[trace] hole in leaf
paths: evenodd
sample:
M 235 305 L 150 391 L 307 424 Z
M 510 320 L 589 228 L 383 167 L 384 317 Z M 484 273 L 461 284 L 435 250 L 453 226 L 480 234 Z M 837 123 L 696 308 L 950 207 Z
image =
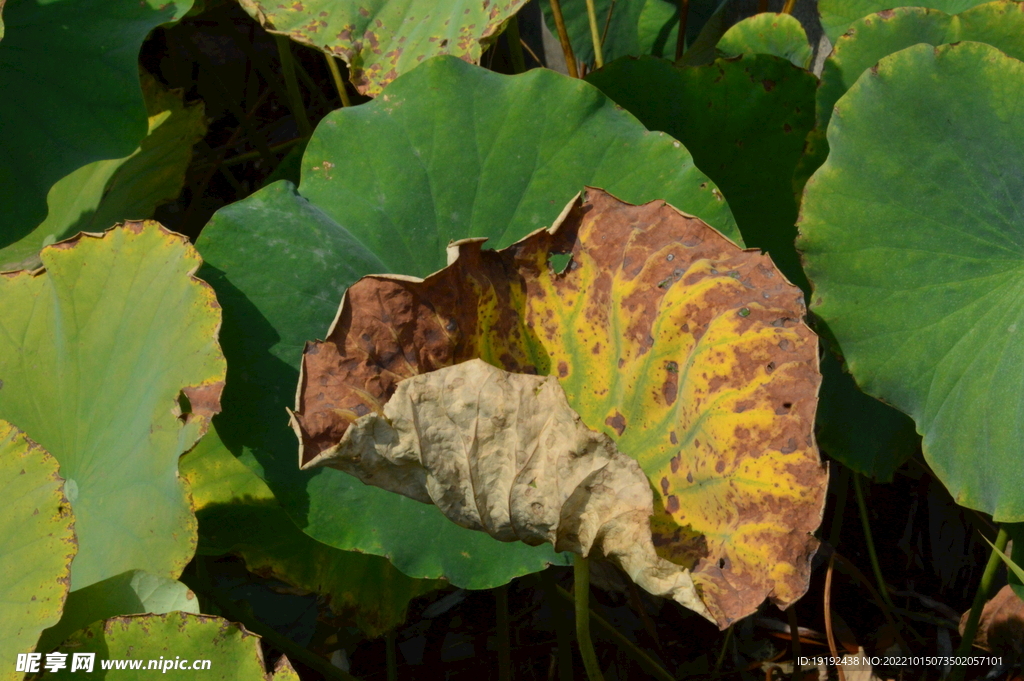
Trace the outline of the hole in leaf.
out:
M 182 391 L 180 391 L 177 400 L 177 419 L 183 423 L 187 422 L 189 416 L 192 412 L 192 405 L 187 395 Z
M 571 253 L 554 253 L 549 255 L 548 262 L 549 267 L 556 273 L 563 274 L 568 270 L 568 267 L 571 260 Z

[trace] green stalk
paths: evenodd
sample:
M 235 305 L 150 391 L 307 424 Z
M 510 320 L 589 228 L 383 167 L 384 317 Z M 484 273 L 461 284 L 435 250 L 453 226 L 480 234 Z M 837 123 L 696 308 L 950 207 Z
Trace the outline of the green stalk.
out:
M 957 656 L 966 656 L 970 655 L 981 615 L 1001 560 L 998 552 L 1004 551 L 1008 542 L 1009 536 L 1006 527 L 1001 525 L 994 546 L 995 550 L 991 552 L 983 573 L 980 584 L 974 598 L 973 604 L 965 626 L 961 643 L 956 653 Z M 950 681 L 963 681 L 966 673 L 966 666 L 954 666 L 951 672 Z
M 675 681 L 675 677 L 668 672 L 655 661 L 651 657 L 604 619 L 591 610 L 590 615 L 591 619 L 624 650 L 633 657 L 654 677 L 663 681 Z M 574 596 L 560 587 L 557 587 L 558 593 L 566 600 L 574 602 Z
M 598 662 L 590 634 L 589 583 L 589 563 L 587 558 L 574 554 L 574 595 L 577 642 L 589 681 L 604 681 Z
M 505 31 L 506 41 L 509 51 L 514 73 L 518 74 L 522 73 L 526 70 L 521 38 L 518 23 L 517 15 L 513 15 L 509 21 Z
M 678 0 L 679 12 L 679 22 L 675 55 L 675 61 L 678 62 L 681 58 L 685 50 L 685 44 L 689 6 L 689 0 Z
M 595 67 L 600 69 L 603 65 L 602 38 L 598 27 L 594 0 L 585 0 L 586 4 L 591 36 L 595 55 Z
M 277 46 L 289 102 L 289 107 L 295 119 L 301 137 L 309 137 L 312 133 L 312 128 L 307 116 L 296 75 L 294 60 L 291 50 L 290 40 L 287 36 L 274 34 Z
M 873 540 L 865 498 L 862 487 L 860 474 L 855 472 L 852 474 L 855 492 L 872 569 L 877 583 L 880 596 L 888 607 L 894 610 L 895 606 L 892 602 L 881 570 Z
M 801 678 L 799 659 L 801 651 L 800 649 L 799 628 L 795 611 L 795 606 L 791 605 L 786 611 L 788 620 L 791 643 L 791 648 L 794 660 L 793 663 L 793 671 L 792 678 L 796 681 Z
M 714 667 L 713 674 L 718 675 L 723 664 L 734 629 L 734 625 L 730 625 L 726 630 L 725 637 Z
M 571 629 L 569 624 L 570 614 L 565 606 L 557 599 L 560 597 L 572 602 L 573 596 L 557 585 L 556 581 L 552 572 L 549 570 L 541 573 L 541 582 L 547 596 L 549 606 L 553 612 L 557 649 L 557 668 L 559 681 L 573 681 L 573 665 L 571 647 Z
M 398 677 L 397 668 L 397 656 L 396 649 L 395 630 L 393 629 L 386 633 L 386 657 L 387 677 L 388 681 L 397 681 Z
M 347 90 L 341 75 L 340 70 L 335 59 L 332 55 L 325 53 L 325 57 L 329 67 L 335 86 L 340 98 L 343 107 L 349 107 L 352 105 L 348 95 Z
M 579 73 L 571 44 L 564 21 L 559 0 L 549 0 L 559 39 L 562 48 L 566 63 L 568 75 L 574 78 L 579 78 Z
M 495 589 L 496 603 L 496 619 L 498 658 L 498 681 L 511 681 L 510 623 L 508 601 L 508 585 L 506 584 Z

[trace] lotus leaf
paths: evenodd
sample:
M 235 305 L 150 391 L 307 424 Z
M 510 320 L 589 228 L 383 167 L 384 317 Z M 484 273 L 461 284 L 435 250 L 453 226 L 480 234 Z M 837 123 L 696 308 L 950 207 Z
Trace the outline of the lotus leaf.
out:
M 1018 59 L 1024 58 L 1024 3 L 1013 0 L 1001 0 L 974 7 L 956 15 L 918 7 L 903 7 L 864 17 L 853 24 L 848 32 L 839 38 L 832 53 L 825 62 L 816 99 L 816 126 L 809 136 L 807 154 L 801 162 L 796 181 L 799 188 L 829 154 L 825 134 L 835 104 L 863 72 L 888 55 L 919 43 L 939 45 L 966 40 L 987 43 Z
M 385 558 L 351 551 L 342 551 L 313 540 L 295 527 L 264 482 L 248 467 L 233 456 L 222 443 L 213 428 L 196 447 L 182 458 L 181 472 L 189 483 L 199 522 L 199 554 L 235 553 L 243 557 L 248 570 L 324 596 L 333 613 L 355 621 L 369 638 L 383 635 L 404 621 L 408 603 L 412 598 L 445 586 L 446 582 L 412 579 L 399 572 Z
M 272 673 L 268 672 L 259 637 L 246 631 L 242 626 L 217 617 L 179 612 L 163 614 L 130 615 L 99 621 L 72 635 L 59 650 L 68 654 L 67 665 L 61 670 L 43 675 L 48 679 L 62 679 L 101 678 L 115 681 L 151 678 L 157 673 L 161 679 L 178 680 L 202 678 L 214 681 L 298 681 L 298 676 L 285 656 L 280 657 Z M 83 675 L 82 670 L 71 671 L 73 653 L 95 655 L 93 675 Z M 101 670 L 100 660 L 139 661 L 140 669 L 129 668 Z M 195 671 L 189 667 L 196 662 L 209 665 Z M 174 669 L 175 663 L 184 668 Z
M 985 44 L 964 42 L 937 47 L 917 45 L 885 58 L 866 72 L 836 105 L 828 131 L 829 158 L 808 183 L 804 194 L 799 243 L 815 288 L 814 307 L 838 338 L 853 376 L 864 390 L 910 414 L 922 434 L 925 459 L 959 504 L 992 514 L 998 522 L 1024 520 L 1024 469 L 1017 465 L 1024 426 L 1020 386 L 1024 383 L 1024 356 L 1014 334 L 1024 327 L 1024 311 L 1018 294 L 1023 257 L 1021 216 L 1024 193 L 1024 130 L 1014 104 L 1024 96 L 1024 64 Z
M 784 608 L 805 593 L 815 541 L 810 534 L 820 522 L 826 481 L 812 433 L 818 383 L 816 338 L 803 323 L 803 297 L 758 250 L 743 251 L 702 222 L 659 201 L 635 207 L 592 188 L 585 199 L 573 200 L 551 230 L 540 230 L 502 251 L 483 251 L 480 238 L 453 244 L 450 266 L 427 278 L 369 276 L 349 288 L 326 340 L 309 344 L 304 353 L 294 423 L 301 437 L 301 464 L 309 465 L 328 455 L 357 418 L 382 409 L 402 379 L 478 357 L 512 372 L 556 376 L 583 423 L 612 437 L 621 451 L 635 458 L 658 491 L 653 537 L 660 555 L 693 570 L 693 577 L 713 618 L 723 627 L 755 610 L 766 596 Z M 551 255 L 571 252 L 570 264 L 560 273 L 548 266 Z
M 763 12 L 741 20 L 729 28 L 719 41 L 717 49 L 725 55 L 754 54 L 769 54 L 788 60 L 798 67 L 805 69 L 811 68 L 812 49 L 804 29 L 799 20 L 788 14 Z
M 16 654 L 33 651 L 41 631 L 59 620 L 70 583 L 70 567 L 77 550 L 73 516 L 63 490 L 64 481 L 59 477 L 57 461 L 8 422 L 0 421 L 0 494 L 5 501 L 4 511 L 0 516 L 0 615 L 0 657 L 5 661 L 0 676 L 4 681 L 16 681 L 25 675 L 15 671 Z
M 326 545 L 387 556 L 398 569 L 414 578 L 445 578 L 461 588 L 488 588 L 567 559 L 546 549 L 501 543 L 451 524 L 436 509 L 366 486 L 336 470 L 299 473 L 285 411 L 291 405 L 304 341 L 325 334 L 344 289 L 365 274 L 393 272 L 424 276 L 444 266 L 449 240 L 486 235 L 502 247 L 553 221 L 574 192 L 587 183 L 601 183 L 634 202 L 664 196 L 736 238 L 735 224 L 719 190 L 696 168 L 683 145 L 664 134 L 650 132 L 590 85 L 542 69 L 511 77 L 494 74 L 447 56 L 429 61 L 391 84 L 386 95 L 368 104 L 334 112 L 321 122 L 306 151 L 299 188 L 282 181 L 218 212 L 196 242 L 208 265 L 202 273 L 216 289 L 226 317 L 222 336 L 231 374 L 216 429 L 230 450 L 255 466 L 299 529 Z
M 241 6 L 268 30 L 342 58 L 350 66 L 350 80 L 359 92 L 377 97 L 385 86 L 427 58 L 442 55 L 452 55 L 470 63 L 478 62 L 485 46 L 493 42 L 509 20 L 527 0 L 374 0 L 308 0 L 286 4 L 273 0 L 240 0 Z
M 900 6 L 891 0 L 820 0 L 818 7 L 823 29 L 830 42 L 835 45 L 838 39 L 860 18 Z M 978 5 L 983 4 L 985 0 L 913 0 L 912 6 L 938 10 L 950 14 L 957 14 Z
M 192 276 L 202 261 L 185 238 L 149 222 L 129 222 L 101 234 L 84 234 L 48 247 L 41 252 L 43 269 L 0 274 L 0 416 L 20 424 L 31 438 L 47 448 L 59 462 L 74 513 L 80 549 L 72 570 L 72 589 L 76 590 L 136 568 L 175 579 L 195 551 L 195 522 L 186 489 L 177 474 L 178 457 L 199 439 L 218 407 L 226 367 L 217 340 L 221 314 L 211 288 Z
M 206 132 L 203 103 L 183 105 L 181 91 L 168 91 L 144 71 L 142 81 L 149 115 L 149 133 L 135 151 L 126 158 L 99 161 L 83 166 L 58 181 L 50 190 L 47 197 L 49 209 L 46 219 L 34 230 L 18 241 L 0 249 L 0 270 L 38 266 L 38 254 L 42 247 L 82 231 L 101 231 L 122 220 L 150 218 L 157 204 L 178 197 L 185 180 L 185 171 L 192 157 L 192 147 Z
M 107 579 L 71 593 L 68 597 L 60 621 L 42 633 L 36 650 L 46 652 L 56 648 L 72 633 L 94 622 L 120 615 L 149 613 L 160 614 L 177 611 L 199 614 L 199 601 L 186 585 L 178 581 L 139 570 L 133 570 Z
M 100 160 L 122 158 L 132 153 L 147 135 L 147 115 L 139 80 L 138 57 L 143 40 L 154 27 L 181 18 L 192 5 L 192 0 L 142 0 L 138 2 L 110 2 L 106 0 L 15 0 L 2 9 L 6 30 L 0 48 L 0 119 L 4 122 L 0 132 L 0 249 L 22 238 L 45 219 L 47 191 L 61 178 L 83 166 Z

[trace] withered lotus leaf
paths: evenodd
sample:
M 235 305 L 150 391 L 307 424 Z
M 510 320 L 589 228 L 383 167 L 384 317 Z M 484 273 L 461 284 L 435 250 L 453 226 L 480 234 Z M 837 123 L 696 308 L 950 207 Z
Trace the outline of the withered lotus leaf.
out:
M 401 380 L 476 358 L 515 373 L 554 375 L 583 423 L 612 437 L 620 451 L 637 460 L 656 492 L 651 523 L 658 555 L 690 570 L 709 612 L 722 628 L 754 611 L 766 597 L 785 608 L 806 592 L 827 480 L 812 434 L 819 382 L 817 339 L 802 320 L 805 310 L 801 292 L 784 278 L 766 254 L 740 248 L 701 221 L 659 201 L 635 207 L 597 189 L 589 189 L 569 205 L 552 228 L 538 231 L 502 251 L 484 251 L 481 238 L 458 241 L 449 248 L 449 266 L 425 279 L 395 276 L 367 276 L 348 289 L 325 341 L 306 344 L 293 423 L 300 439 L 300 466 L 325 465 L 351 424 L 369 413 L 381 414 Z M 570 254 L 568 266 L 558 271 L 549 264 L 552 255 Z
M 506 372 L 478 359 L 401 380 L 380 415 L 374 411 L 357 419 L 346 431 L 340 443 L 321 454 L 321 462 L 348 472 L 365 482 L 437 506 L 450 520 L 470 529 L 481 530 L 502 541 L 522 541 L 530 545 L 553 544 L 556 550 L 588 555 L 595 549 L 620 566 L 635 582 L 652 593 L 667 596 L 711 619 L 699 598 L 688 569 L 657 556 L 652 540 L 650 524 L 654 499 L 646 476 L 635 460 L 619 452 L 608 436 L 589 429 L 569 405 L 556 378 Z

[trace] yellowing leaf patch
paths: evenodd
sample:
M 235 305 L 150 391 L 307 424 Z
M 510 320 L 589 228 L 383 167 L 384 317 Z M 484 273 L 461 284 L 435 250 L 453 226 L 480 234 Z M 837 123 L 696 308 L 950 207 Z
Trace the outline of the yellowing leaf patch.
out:
M 481 250 L 482 239 L 458 241 L 450 249 L 450 266 L 424 279 L 389 276 L 367 276 L 349 289 L 325 341 L 308 344 L 304 354 L 295 417 L 302 466 L 322 465 L 355 420 L 372 412 L 381 413 L 400 380 L 477 357 L 512 372 L 556 376 L 582 422 L 611 436 L 620 450 L 636 459 L 655 488 L 654 542 L 661 556 L 690 569 L 710 612 L 722 627 L 754 611 L 766 596 L 784 608 L 805 593 L 815 541 L 811 534 L 820 522 L 827 478 L 812 433 L 819 381 L 816 338 L 802 321 L 805 310 L 801 294 L 760 251 L 741 249 L 706 224 L 659 201 L 635 207 L 594 188 L 568 206 L 556 224 L 498 252 Z M 559 272 L 548 264 L 555 254 L 570 254 L 569 264 Z

